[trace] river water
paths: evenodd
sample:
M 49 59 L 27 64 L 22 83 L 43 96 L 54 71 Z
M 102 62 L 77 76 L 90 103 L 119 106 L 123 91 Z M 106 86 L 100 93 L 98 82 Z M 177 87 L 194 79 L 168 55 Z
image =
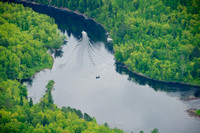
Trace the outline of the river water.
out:
M 54 64 L 52 70 L 44 70 L 38 73 L 33 77 L 31 82 L 27 82 L 29 97 L 33 97 L 34 102 L 39 102 L 39 100 L 45 93 L 45 86 L 52 78 L 55 82 L 55 88 L 52 93 L 54 102 L 58 107 L 67 106 L 74 108 L 79 109 L 83 112 L 87 112 L 90 116 L 94 116 L 99 124 L 107 122 L 110 127 L 116 127 L 122 129 L 127 132 L 138 132 L 142 130 L 148 133 L 154 128 L 158 128 L 161 133 L 200 133 L 200 119 L 189 116 L 186 110 L 190 108 L 200 108 L 200 101 L 199 99 L 187 101 L 183 100 L 192 96 L 198 98 L 200 95 L 200 89 L 197 87 L 191 87 L 173 84 L 166 84 L 149 80 L 147 79 L 129 72 L 119 64 L 116 64 L 112 52 L 112 48 L 106 42 L 105 30 L 97 24 L 90 20 L 74 14 L 45 6 L 35 6 L 30 4 L 28 6 L 32 7 L 35 11 L 49 15 L 54 18 L 59 28 L 68 38 L 67 44 L 63 45 L 62 49 L 54 54 Z M 96 76 L 101 76 L 97 80 Z

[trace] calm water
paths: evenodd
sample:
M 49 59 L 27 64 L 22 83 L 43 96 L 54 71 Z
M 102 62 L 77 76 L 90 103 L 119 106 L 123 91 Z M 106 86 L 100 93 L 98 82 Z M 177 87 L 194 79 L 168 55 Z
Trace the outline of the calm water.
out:
M 200 88 L 182 86 L 178 85 L 165 84 L 152 81 L 136 75 L 132 74 L 118 64 L 115 64 L 114 56 L 112 54 L 112 49 L 106 44 L 105 31 L 96 24 L 79 16 L 55 9 L 46 7 L 36 7 L 32 5 L 31 7 L 35 10 L 41 13 L 45 13 L 55 18 L 59 28 L 68 38 L 68 43 L 62 47 L 62 50 L 53 55 L 55 60 L 52 70 L 45 70 L 38 73 L 33 77 L 32 82 L 27 82 L 29 96 L 34 98 L 34 102 L 38 102 L 41 97 L 45 94 L 45 86 L 49 80 L 53 79 L 56 83 L 55 88 L 52 93 L 53 95 L 54 101 L 59 107 L 68 106 L 75 108 L 94 116 L 99 124 L 108 123 L 110 127 L 117 127 L 128 132 L 138 132 L 143 129 L 146 133 L 150 132 L 154 128 L 158 128 L 161 133 L 200 133 L 200 120 L 189 116 L 186 111 L 188 108 L 200 108 L 200 99 L 189 101 L 180 100 L 191 96 L 200 97 Z M 97 75 L 99 75 L 100 79 L 96 79 Z

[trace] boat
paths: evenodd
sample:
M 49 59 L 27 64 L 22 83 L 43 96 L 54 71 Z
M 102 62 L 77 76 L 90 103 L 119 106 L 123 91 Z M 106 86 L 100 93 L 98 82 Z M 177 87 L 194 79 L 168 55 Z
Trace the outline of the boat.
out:
M 100 78 L 99 74 L 97 77 L 96 75 L 96 79 L 99 79 Z
M 109 37 L 107 39 L 107 43 L 112 43 L 113 41 L 113 39 Z

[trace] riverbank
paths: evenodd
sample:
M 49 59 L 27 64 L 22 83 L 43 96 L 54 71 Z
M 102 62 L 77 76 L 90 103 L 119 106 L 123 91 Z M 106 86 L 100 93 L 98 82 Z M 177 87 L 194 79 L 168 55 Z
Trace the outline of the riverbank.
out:
M 190 96 L 188 97 L 182 98 L 179 100 L 186 101 L 196 100 L 200 99 L 200 97 Z
M 83 14 L 78 11 L 73 11 L 68 8 L 64 7 L 66 8 L 60 7 L 60 8 L 55 6 L 42 4 L 37 3 L 33 1 L 34 2 L 23 0 L 14 0 L 14 2 L 21 4 L 25 3 L 37 5 L 47 6 L 52 8 L 59 9 L 63 11 L 65 11 L 71 14 L 73 14 L 83 18 L 84 19 L 85 19 L 93 23 L 94 24 L 98 25 L 103 28 L 106 32 L 107 34 L 106 28 L 100 23 L 94 20 L 96 19 L 88 17 L 86 14 Z M 9 1 L 11 0 L 7 0 Z M 12 3 L 12 0 L 11 1 Z
M 180 82 L 175 82 L 167 81 L 157 80 L 149 77 L 141 73 L 135 72 L 130 70 L 128 66 L 120 62 L 117 62 L 116 60 L 116 62 L 129 71 L 129 72 L 134 74 L 145 78 L 150 80 L 162 83 L 169 84 L 178 85 L 182 85 L 190 87 L 196 87 L 200 88 L 200 86 L 198 85 L 194 85 L 186 83 Z
M 196 109 L 190 109 L 186 111 L 188 112 L 188 114 L 192 117 L 198 118 L 200 121 L 200 114 L 198 114 Z

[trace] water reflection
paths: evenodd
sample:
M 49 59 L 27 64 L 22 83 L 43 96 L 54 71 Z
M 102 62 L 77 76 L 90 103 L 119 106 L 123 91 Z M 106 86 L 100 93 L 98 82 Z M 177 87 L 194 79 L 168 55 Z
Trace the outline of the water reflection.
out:
M 73 35 L 73 36 L 79 39 L 82 37 L 82 33 L 80 32 L 84 31 L 87 32 L 89 39 L 95 42 L 101 41 L 105 42 L 106 40 L 105 35 L 106 37 L 106 33 L 105 29 L 98 24 L 93 21 L 94 20 L 89 19 L 85 19 L 83 16 L 79 15 L 74 15 L 76 14 L 72 12 L 68 12 L 63 9 L 62 10 L 44 5 L 40 6 L 29 3 L 23 2 L 19 2 L 19 1 L 16 3 L 21 3 L 25 6 L 31 7 L 34 11 L 49 15 L 50 16 L 54 18 L 56 23 L 57 24 L 59 29 L 64 33 L 67 31 L 69 37 L 72 33 Z
M 44 5 L 40 5 L 40 6 L 29 3 L 17 1 L 16 3 L 19 3 L 24 5 L 25 6 L 31 7 L 34 11 L 49 15 L 55 19 L 55 22 L 58 26 L 59 30 L 64 33 L 67 31 L 67 34 L 70 38 L 71 34 L 78 39 L 78 40 L 82 38 L 82 31 L 85 31 L 90 40 L 95 43 L 98 42 L 104 42 L 105 45 L 106 43 L 105 47 L 108 51 L 109 52 L 113 53 L 113 49 L 112 44 L 108 43 L 107 40 L 107 36 L 106 31 L 102 26 L 91 19 L 86 19 L 82 16 L 80 15 L 76 15 L 76 14 L 72 12 L 68 12 L 63 9 L 62 10 Z
M 63 52 L 62 49 L 58 49 L 60 50 L 56 50 L 54 54 L 54 58 L 61 57 L 63 56 Z
M 116 68 L 116 71 L 121 74 L 124 75 L 128 75 L 128 80 L 140 85 L 148 85 L 156 91 L 162 91 L 170 93 L 168 92 L 179 92 L 180 94 L 180 99 L 183 100 L 187 99 L 190 100 L 188 98 L 189 96 L 191 100 L 200 98 L 200 87 L 184 85 L 176 83 L 170 83 L 158 82 L 154 80 L 148 79 L 144 77 L 131 72 L 126 68 L 125 68 L 123 64 L 117 63 L 115 64 Z
M 25 83 L 30 86 L 32 86 L 33 80 L 34 77 L 26 79 L 22 79 L 21 82 L 22 84 Z

